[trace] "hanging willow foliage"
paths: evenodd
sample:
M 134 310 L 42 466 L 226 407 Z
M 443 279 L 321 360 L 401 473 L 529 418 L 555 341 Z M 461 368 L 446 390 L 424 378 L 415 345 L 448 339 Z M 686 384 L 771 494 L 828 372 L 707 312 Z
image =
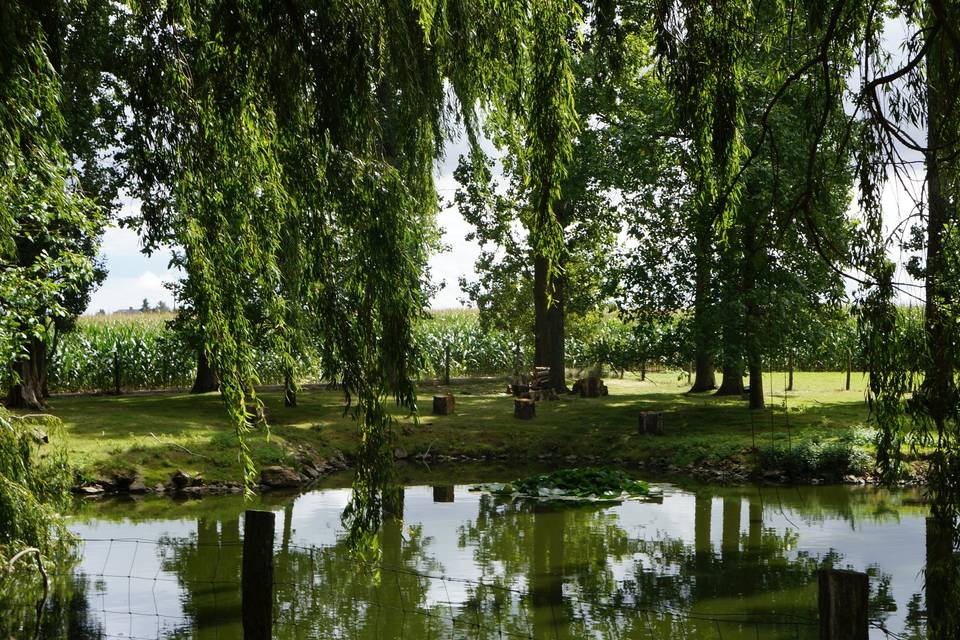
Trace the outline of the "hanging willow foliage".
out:
M 258 416 L 251 346 L 267 339 L 292 369 L 304 335 L 318 336 L 325 375 L 343 382 L 347 411 L 358 421 L 361 443 L 353 505 L 348 512 L 356 531 L 370 533 L 378 522 L 382 492 L 390 477 L 390 436 L 394 422 L 385 404 L 389 396 L 412 413 L 417 409 L 409 370 L 415 359 L 412 329 L 426 302 L 421 282 L 427 256 L 424 229 L 431 225 L 437 206 L 431 168 L 455 122 L 462 122 L 474 144 L 478 139 L 478 111 L 517 123 L 525 141 L 530 189 L 539 196 L 534 212 L 543 252 L 550 257 L 560 245 L 559 232 L 549 213 L 569 156 L 575 116 L 569 73 L 569 36 L 580 20 L 573 1 L 431 0 L 273 2 L 268 0 L 145 0 L 132 3 L 129 87 L 133 122 L 125 138 L 134 191 L 143 201 L 143 229 L 149 242 L 179 242 L 209 356 L 218 369 L 227 408 L 238 433 L 248 489 L 256 482 L 255 470 L 241 438 Z M 550 71 L 530 86 L 533 68 Z M 256 300 L 257 322 L 251 320 L 250 303 Z
M 58 545 L 68 542 L 70 538 L 60 515 L 68 506 L 70 495 L 69 491 L 72 475 L 67 459 L 59 424 L 46 419 L 39 422 L 25 420 L 8 414 L 0 408 L 0 524 L 0 562 L 27 546 L 39 548 L 44 555 L 48 555 Z M 43 444 L 43 436 L 50 440 L 52 444 Z

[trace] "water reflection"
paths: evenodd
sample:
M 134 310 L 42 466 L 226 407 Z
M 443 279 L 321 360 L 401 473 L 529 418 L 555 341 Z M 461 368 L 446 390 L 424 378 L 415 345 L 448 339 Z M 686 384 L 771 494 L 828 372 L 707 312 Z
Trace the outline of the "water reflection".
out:
M 274 509 L 278 519 L 275 562 L 276 638 L 365 638 L 631 638 L 816 639 L 816 570 L 823 566 L 848 567 L 871 573 L 873 620 L 909 637 L 922 637 L 926 606 L 922 593 L 923 569 L 952 556 L 950 547 L 936 544 L 917 493 L 843 487 L 814 487 L 787 490 L 668 488 L 662 504 L 627 503 L 616 507 L 563 508 L 504 502 L 457 485 L 396 488 L 387 502 L 378 540 L 383 556 L 377 565 L 350 554 L 338 516 L 349 497 L 348 490 L 325 490 L 257 507 Z M 87 505 L 72 528 L 87 541 L 75 571 L 47 605 L 41 637 L 97 638 L 108 636 L 239 638 L 242 501 L 225 498 L 177 505 L 151 500 L 136 503 Z M 27 606 L 13 607 L 8 596 L 0 606 L 29 620 Z M 930 615 L 953 604 L 930 599 Z

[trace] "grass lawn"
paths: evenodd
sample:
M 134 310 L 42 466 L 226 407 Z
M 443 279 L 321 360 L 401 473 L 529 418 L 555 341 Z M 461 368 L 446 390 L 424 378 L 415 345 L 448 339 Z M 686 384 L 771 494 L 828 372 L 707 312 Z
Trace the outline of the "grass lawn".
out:
M 851 434 L 859 434 L 857 442 L 863 444 L 861 428 L 867 415 L 864 399 L 865 377 L 855 374 L 852 391 L 843 391 L 845 376 L 842 372 L 795 374 L 795 390 L 784 395 L 785 374 L 765 375 L 768 410 L 750 411 L 740 398 L 717 398 L 709 394 L 686 395 L 686 376 L 673 373 L 650 374 L 642 383 L 636 375 L 607 381 L 611 395 L 597 400 L 566 396 L 556 401 L 538 403 L 536 419 L 523 422 L 512 417 L 513 402 L 500 382 L 470 383 L 421 387 L 421 407 L 429 414 L 432 395 L 449 391 L 456 395 L 456 415 L 439 417 L 424 415 L 418 423 L 401 415 L 396 444 L 412 456 L 429 451 L 433 456 L 506 457 L 517 462 L 538 460 L 545 456 L 589 458 L 595 456 L 601 462 L 657 460 L 666 465 L 713 464 L 728 459 L 744 459 L 753 446 L 791 448 L 802 442 L 852 441 Z M 174 471 L 202 472 L 206 481 L 239 479 L 238 446 L 218 394 L 169 393 L 152 395 L 54 397 L 49 411 L 63 420 L 69 456 L 86 478 L 119 469 L 135 469 L 143 475 L 148 485 L 167 480 Z M 247 436 L 257 464 L 293 464 L 292 453 L 298 445 L 307 445 L 326 457 L 341 449 L 349 458 L 357 446 L 357 429 L 349 418 L 343 416 L 343 396 L 335 391 L 308 390 L 300 393 L 298 408 L 284 408 L 280 392 L 263 393 L 273 434 L 254 433 Z M 639 435 L 636 430 L 639 411 L 664 411 L 665 436 Z

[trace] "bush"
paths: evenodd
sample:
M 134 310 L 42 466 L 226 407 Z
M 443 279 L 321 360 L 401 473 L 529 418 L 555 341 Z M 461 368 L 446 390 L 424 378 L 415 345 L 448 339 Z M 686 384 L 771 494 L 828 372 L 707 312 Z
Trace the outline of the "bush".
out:
M 820 477 L 836 481 L 846 475 L 863 475 L 869 471 L 871 458 L 861 447 L 854 436 L 825 442 L 815 439 L 804 439 L 790 447 L 779 445 L 764 445 L 758 448 L 758 465 L 761 470 L 779 470 L 794 478 Z

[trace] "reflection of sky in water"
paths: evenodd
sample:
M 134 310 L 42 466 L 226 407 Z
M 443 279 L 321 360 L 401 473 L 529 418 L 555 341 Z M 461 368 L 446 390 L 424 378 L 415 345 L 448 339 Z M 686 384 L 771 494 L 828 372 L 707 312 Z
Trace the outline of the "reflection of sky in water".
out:
M 136 521 L 76 521 L 70 529 L 86 540 L 79 570 L 90 576 L 89 606 L 108 636 L 158 637 L 183 625 L 185 592 L 174 573 L 162 570 L 160 554 L 171 548 L 122 538 L 149 541 L 196 538 L 196 519 Z M 891 593 L 899 609 L 886 620 L 890 629 L 902 629 L 908 599 L 922 590 L 925 526 L 922 513 L 916 511 L 882 520 L 866 517 L 844 518 L 811 508 L 794 508 L 805 503 L 794 494 L 789 505 L 781 504 L 788 489 L 762 490 L 764 532 L 798 532 L 795 543 L 788 546 L 782 557 L 790 562 L 807 555 L 817 559 L 832 550 L 842 556 L 841 566 L 863 571 L 875 565 L 891 577 Z M 404 539 L 411 537 L 411 529 L 419 529 L 423 553 L 417 556 L 420 565 L 409 567 L 423 572 L 488 583 L 503 576 L 507 566 L 497 558 L 487 562 L 485 569 L 477 560 L 472 542 L 461 545 L 461 528 L 477 520 L 481 495 L 458 485 L 453 503 L 434 503 L 432 487 L 408 487 L 404 500 Z M 630 502 L 606 510 L 629 539 L 653 541 L 667 537 L 692 547 L 695 541 L 695 495 L 667 486 L 662 504 Z M 319 490 L 297 497 L 291 514 L 291 542 L 295 545 L 333 546 L 344 533 L 339 518 L 350 496 L 349 489 Z M 628 552 L 619 557 L 608 555 L 606 568 L 616 582 L 634 581 L 637 571 L 655 571 L 660 575 L 676 575 L 681 567 L 675 562 L 666 562 L 659 552 Z M 469 597 L 469 585 L 458 581 L 423 580 L 427 605 L 451 602 L 459 606 Z M 712 497 L 710 539 L 713 555 L 720 556 L 724 532 L 724 497 Z M 749 530 L 749 494 L 758 495 L 755 489 L 744 489 L 740 496 L 738 549 Z M 512 574 L 510 586 L 524 592 L 530 587 L 523 571 Z M 282 506 L 275 506 L 277 545 L 281 543 L 284 515 Z M 577 584 L 566 579 L 563 594 L 576 597 Z M 577 520 L 593 526 L 599 526 L 596 520 Z M 738 598 L 735 587 L 726 597 Z M 127 612 L 142 612 L 149 615 L 132 616 Z

